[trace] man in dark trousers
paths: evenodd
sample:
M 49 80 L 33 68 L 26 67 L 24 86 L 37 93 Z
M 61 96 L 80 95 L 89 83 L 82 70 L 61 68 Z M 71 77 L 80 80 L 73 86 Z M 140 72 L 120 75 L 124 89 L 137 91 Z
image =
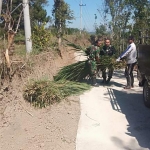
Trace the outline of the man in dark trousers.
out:
M 136 46 L 134 42 L 134 38 L 133 36 L 129 36 L 128 41 L 129 45 L 125 51 L 117 58 L 119 59 L 116 59 L 117 62 L 125 58 L 126 60 L 125 76 L 127 81 L 127 85 L 123 88 L 128 89 L 135 87 L 134 86 L 134 81 L 133 70 L 135 65 L 137 61 L 137 53 Z
M 109 56 L 110 57 L 114 55 L 116 51 L 114 47 L 114 46 L 111 45 L 110 39 L 106 38 L 104 42 L 105 42 L 105 45 L 103 47 L 100 51 L 100 56 L 104 56 L 102 55 L 106 56 Z M 112 77 L 114 69 L 112 65 L 111 65 L 107 68 L 105 66 L 103 66 L 101 70 L 102 70 L 102 75 L 103 79 L 102 83 L 109 83 Z M 108 77 L 107 79 L 106 72 L 106 68 L 107 70 L 108 68 Z

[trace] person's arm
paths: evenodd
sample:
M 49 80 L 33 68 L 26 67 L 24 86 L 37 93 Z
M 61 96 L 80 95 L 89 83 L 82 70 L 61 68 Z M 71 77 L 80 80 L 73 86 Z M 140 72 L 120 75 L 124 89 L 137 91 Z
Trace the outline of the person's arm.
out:
M 100 55 L 105 55 L 105 49 L 104 51 L 105 47 L 103 46 L 100 50 L 100 51 L 99 55 L 102 56 Z
M 116 50 L 114 46 L 113 47 L 113 55 L 116 54 Z
M 100 51 L 98 50 L 96 51 L 95 52 L 95 56 L 96 62 L 99 62 L 100 60 L 100 54 L 99 56 Z
M 128 55 L 128 52 L 129 54 L 132 50 L 133 49 L 131 45 L 129 45 L 127 49 L 120 55 L 120 59 L 121 59 Z
M 90 54 L 91 47 L 87 47 L 89 48 L 86 48 L 85 52 L 87 55 L 91 55 Z
M 129 54 L 132 50 L 133 49 L 131 45 L 129 45 L 125 51 L 118 57 L 116 61 L 119 61 Z

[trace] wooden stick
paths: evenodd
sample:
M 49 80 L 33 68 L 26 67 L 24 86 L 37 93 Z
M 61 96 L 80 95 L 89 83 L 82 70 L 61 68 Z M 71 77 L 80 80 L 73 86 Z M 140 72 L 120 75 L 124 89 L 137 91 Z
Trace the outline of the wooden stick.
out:
M 7 64 L 7 67 L 10 68 L 10 61 L 8 51 L 8 49 L 6 49 L 5 56 Z

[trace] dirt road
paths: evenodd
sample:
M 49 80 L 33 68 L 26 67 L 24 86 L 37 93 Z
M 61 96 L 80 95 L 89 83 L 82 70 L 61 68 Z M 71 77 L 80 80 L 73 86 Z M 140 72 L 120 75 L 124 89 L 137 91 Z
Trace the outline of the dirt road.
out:
M 81 114 L 78 129 L 77 137 L 76 142 L 76 150 L 150 150 L 150 109 L 146 108 L 143 103 L 142 98 L 142 88 L 138 86 L 138 82 L 136 78 L 134 89 L 128 90 L 123 89 L 123 85 L 125 85 L 126 81 L 123 74 L 123 71 L 118 71 L 114 73 L 114 77 L 109 85 L 102 85 L 101 83 L 99 87 L 95 87 L 90 91 L 80 96 Z

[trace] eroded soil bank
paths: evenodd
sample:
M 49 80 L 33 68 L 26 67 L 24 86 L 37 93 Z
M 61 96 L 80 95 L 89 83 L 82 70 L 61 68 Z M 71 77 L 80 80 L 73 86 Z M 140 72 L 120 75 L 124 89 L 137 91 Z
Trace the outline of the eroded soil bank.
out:
M 31 61 L 31 64 L 34 65 L 34 69 L 27 71 L 22 70 L 22 72 L 16 73 L 11 82 L 6 85 L 8 86 L 2 88 L 0 92 L 0 142 L 1 140 L 0 149 L 3 150 L 75 150 L 75 142 L 77 130 L 78 123 L 80 114 L 79 97 L 75 96 L 70 97 L 68 100 L 64 100 L 60 103 L 43 109 L 36 109 L 23 99 L 23 89 L 28 80 L 33 79 L 39 79 L 44 77 L 52 79 L 60 67 L 74 62 L 74 51 L 70 48 L 64 48 L 63 51 L 62 58 L 55 55 L 51 53 L 43 53 L 34 57 Z

